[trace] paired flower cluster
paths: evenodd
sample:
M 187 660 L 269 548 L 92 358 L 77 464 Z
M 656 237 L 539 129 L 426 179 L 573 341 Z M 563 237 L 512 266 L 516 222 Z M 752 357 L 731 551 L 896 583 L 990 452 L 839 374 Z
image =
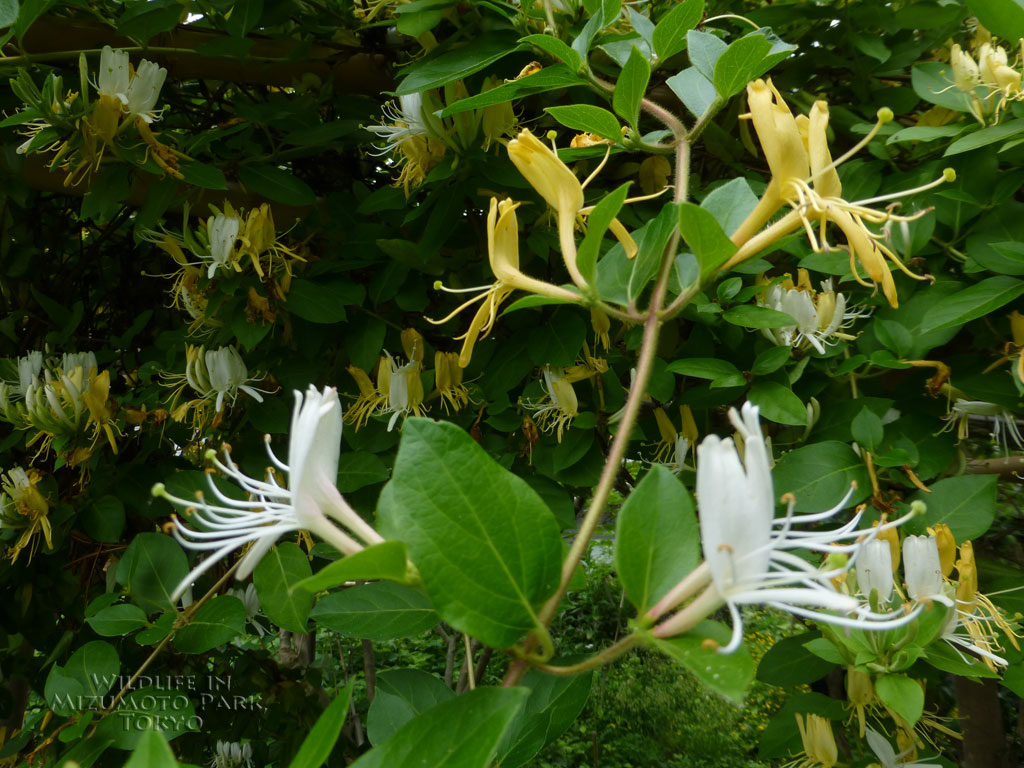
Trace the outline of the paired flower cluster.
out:
M 821 282 L 821 291 L 815 291 L 811 285 L 807 270 L 800 269 L 796 286 L 788 275 L 785 280 L 768 286 L 758 299 L 759 305 L 790 315 L 797 321 L 797 325 L 763 329 L 764 335 L 777 346 L 788 346 L 796 350 L 812 347 L 820 354 L 824 354 L 826 345 L 835 343 L 834 339 L 851 340 L 855 337 L 841 331 L 865 314 L 856 310 L 847 311 L 846 300 L 843 294 L 834 292 L 831 279 Z
M 421 376 L 426 345 L 421 334 L 413 328 L 402 330 L 402 345 L 408 362 L 403 364 L 385 350 L 378 361 L 376 382 L 372 381 L 367 372 L 353 365 L 347 368 L 359 388 L 359 395 L 345 418 L 358 429 L 374 414 L 390 414 L 388 431 L 392 430 L 400 417 L 409 415 L 422 416 L 428 409 L 424 402 L 425 393 Z M 456 353 L 436 351 L 435 356 L 434 378 L 436 396 L 440 398 L 443 410 L 456 412 L 467 406 L 470 401 L 469 391 L 463 383 L 463 372 Z
M 98 168 L 107 146 L 116 147 L 118 138 L 130 125 L 148 147 L 149 157 L 165 172 L 179 179 L 184 178 L 177 168 L 178 159 L 185 156 L 158 141 L 149 126 L 162 115 L 156 107 L 167 74 L 167 70 L 143 58 L 136 69 L 132 67 L 128 53 L 106 46 L 101 50 L 99 71 L 92 84 L 96 91 L 96 101 L 90 106 L 87 94 L 69 91 L 63 97 L 61 77 L 50 74 L 40 92 L 26 74 L 19 77 L 15 89 L 28 107 L 18 115 L 28 138 L 18 149 L 18 153 L 56 152 L 49 168 L 61 168 L 68 171 L 65 185 L 77 184 Z M 81 63 L 84 78 L 84 57 Z
M 847 572 L 858 560 L 867 542 L 908 520 L 915 512 L 894 522 L 866 530 L 858 528 L 863 508 L 847 523 L 830 531 L 795 530 L 796 525 L 821 522 L 834 516 L 846 506 L 853 489 L 832 509 L 818 514 L 794 515 L 795 498 L 789 496 L 787 514 L 776 519 L 770 457 L 760 427 L 757 407 L 747 402 L 740 412 L 731 409 L 729 416 L 743 444 L 739 451 L 732 439 L 708 435 L 697 449 L 697 495 L 704 562 L 660 600 L 647 614 L 648 621 L 657 621 L 692 597 L 687 605 L 654 627 L 655 637 L 669 637 L 687 631 L 724 604 L 731 614 L 734 629 L 731 641 L 719 651 L 727 654 L 739 647 L 743 631 L 739 605 L 763 604 L 823 623 L 873 630 L 895 628 L 913 620 L 921 609 L 878 612 L 853 595 L 841 593 L 832 581 Z M 825 568 L 817 568 L 793 552 L 798 550 L 828 554 Z
M 209 492 L 217 503 L 209 504 L 203 492 L 197 492 L 194 501 L 171 495 L 163 484 L 154 485 L 153 494 L 184 510 L 192 526 L 186 525 L 175 515 L 166 528 L 185 549 L 213 553 L 195 567 L 175 588 L 171 600 L 176 602 L 198 578 L 230 553 L 247 545 L 251 545 L 236 571 L 237 579 L 245 579 L 279 538 L 289 532 L 307 529 L 344 554 L 352 554 L 370 545 L 383 541 L 382 537 L 348 505 L 336 488 L 342 429 L 341 406 L 335 389 L 326 387 L 321 393 L 311 386 L 304 395 L 296 390 L 290 433 L 288 463 L 283 462 L 271 451 L 269 434 L 265 445 L 271 464 L 263 481 L 250 477 L 232 463 L 228 446 L 223 447 L 224 460 L 214 451 L 208 451 L 206 456 L 215 470 L 235 483 L 250 498 L 243 500 L 224 494 L 209 475 Z M 287 483 L 283 485 L 278 481 L 277 471 L 287 474 Z
M 950 51 L 950 63 L 952 67 L 954 87 L 967 95 L 972 115 L 982 124 L 996 123 L 1009 103 L 1024 99 L 1024 91 L 1021 87 L 1021 72 L 1009 65 L 1007 51 L 1001 46 L 992 44 L 990 35 L 985 32 L 978 40 L 975 57 L 961 48 L 960 44 L 954 44 Z M 1024 54 L 1024 40 L 1020 40 L 1021 49 Z
M 795 714 L 803 748 L 803 754 L 798 760 L 789 764 L 787 768 L 833 768 L 839 764 L 839 753 L 830 721 L 826 718 L 815 714 L 800 715 Z M 913 746 L 903 749 L 898 753 L 886 737 L 869 727 L 864 735 L 870 748 L 877 759 L 879 768 L 939 768 L 939 764 L 914 761 Z
M 60 358 L 45 359 L 42 352 L 34 351 L 17 360 L 18 380 L 0 381 L 0 419 L 20 430 L 34 430 L 38 433 L 29 441 L 30 445 L 41 440 L 44 451 L 53 445 L 72 467 L 87 459 L 103 436 L 107 438 L 113 452 L 117 453 L 116 436 L 119 430 L 114 420 L 115 409 L 109 403 L 110 371 L 99 372 L 94 353 L 65 354 Z M 91 444 L 85 445 L 77 438 L 91 432 Z
M 274 294 L 284 297 L 290 284 L 293 262 L 306 260 L 298 251 L 282 242 L 278 237 L 271 208 L 266 202 L 248 212 L 236 211 L 226 199 L 222 210 L 210 205 L 212 213 L 194 229 L 189 225 L 189 214 L 186 206 L 181 235 L 167 231 L 145 230 L 140 233 L 141 238 L 154 244 L 174 259 L 179 268 L 169 276 L 174 280 L 171 290 L 173 306 L 183 308 L 192 318 L 191 331 L 218 324 L 214 319 L 206 316 L 208 286 L 206 282 L 222 274 L 241 273 L 249 263 L 260 280 L 269 283 Z M 245 311 L 261 315 L 265 320 L 274 321 L 267 300 L 250 288 L 250 307 Z
M 424 182 L 429 172 L 443 161 L 449 152 L 457 157 L 482 144 L 485 148 L 511 131 L 516 121 L 510 104 L 505 102 L 480 109 L 462 112 L 447 118 L 439 118 L 436 113 L 445 107 L 470 96 L 461 80 L 444 86 L 444 100 L 434 91 L 401 95 L 396 102 L 390 102 L 384 106 L 385 123 L 366 127 L 381 142 L 374 154 L 388 157 L 401 170 L 395 186 L 401 186 L 406 194 Z M 496 78 L 489 78 L 484 87 L 485 92 L 499 84 Z
M 202 346 L 186 345 L 186 371 L 181 374 L 164 374 L 164 378 L 175 388 L 171 397 L 170 414 L 175 421 L 184 421 L 189 411 L 193 412 L 193 425 L 205 421 L 207 407 L 213 403 L 216 424 L 223 415 L 223 406 L 227 398 L 233 406 L 240 390 L 261 403 L 263 391 L 249 385 L 253 381 L 257 381 L 260 377 L 251 378 L 238 350 L 234 347 L 222 347 L 209 350 Z M 199 397 L 178 403 L 186 386 L 190 387 Z
M 875 232 L 868 225 L 881 225 L 890 222 L 909 222 L 928 212 L 923 209 L 909 215 L 896 215 L 890 206 L 882 212 L 870 206 L 914 194 L 955 179 L 955 173 L 948 168 L 938 180 L 914 189 L 854 202 L 844 200 L 837 167 L 873 139 L 880 127 L 893 119 L 891 110 L 880 110 L 877 124 L 855 147 L 837 159 L 832 159 L 827 140 L 829 113 L 826 101 L 816 101 L 808 116 L 794 116 L 782 96 L 770 81 L 756 80 L 747 86 L 749 113 L 772 175 L 769 185 L 754 209 L 730 237 L 738 250 L 723 268 L 727 268 L 752 257 L 791 232 L 803 227 L 815 252 L 846 249 L 850 257 L 850 268 L 854 278 L 864 286 L 878 285 L 893 308 L 899 304 L 888 261 L 914 279 L 926 279 L 909 270 L 885 242 L 885 231 Z M 845 244 L 834 245 L 829 242 L 828 227 L 833 224 L 847 240 Z M 785 205 L 792 210 L 767 228 L 762 229 Z M 860 277 L 858 264 L 867 272 L 870 282 Z
M 0 476 L 0 531 L 9 530 L 17 532 L 17 541 L 9 546 L 6 553 L 13 563 L 24 549 L 29 548 L 29 560 L 38 547 L 40 536 L 44 539 L 48 548 L 53 549 L 51 524 L 48 517 L 49 505 L 46 499 L 37 487 L 42 477 L 35 469 L 26 470 L 17 467 Z
M 946 525 L 941 524 L 929 529 L 929 535 L 905 536 L 902 545 L 904 594 L 916 602 L 931 601 L 947 606 L 948 612 L 940 637 L 955 649 L 968 651 L 978 656 L 994 671 L 997 665 L 1006 666 L 1006 660 L 995 653 L 1001 649 L 998 633 L 1002 633 L 1015 648 L 1019 648 L 1016 630 L 988 597 L 978 591 L 978 579 L 972 543 L 965 540 L 957 547 L 953 534 Z M 887 607 L 894 601 L 895 583 L 894 576 L 900 564 L 901 551 L 894 530 L 886 541 L 879 537 L 866 543 L 856 568 L 858 590 L 872 605 Z M 951 578 L 955 567 L 957 577 Z

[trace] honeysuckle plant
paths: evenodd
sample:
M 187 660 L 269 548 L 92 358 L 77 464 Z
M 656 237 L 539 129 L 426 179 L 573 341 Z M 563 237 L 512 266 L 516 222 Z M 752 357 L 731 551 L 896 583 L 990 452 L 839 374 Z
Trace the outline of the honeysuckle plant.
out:
M 1020 42 L 1024 15 L 1013 3 L 861 0 L 852 4 L 576 1 L 316 4 L 0 2 L 0 65 L 9 77 L 0 124 L 0 421 L 0 545 L 2 702 L 0 761 L 29 765 L 445 765 L 461 768 L 594 764 L 996 765 L 1002 742 L 968 713 L 995 710 L 1022 695 L 1016 474 L 1024 467 L 1017 422 L 1024 409 Z M 649 696 L 677 724 L 713 703 L 744 725 L 720 730 L 735 749 L 718 755 L 638 720 L 627 729 L 611 695 L 638 664 L 656 677 L 707 688 L 711 696 Z

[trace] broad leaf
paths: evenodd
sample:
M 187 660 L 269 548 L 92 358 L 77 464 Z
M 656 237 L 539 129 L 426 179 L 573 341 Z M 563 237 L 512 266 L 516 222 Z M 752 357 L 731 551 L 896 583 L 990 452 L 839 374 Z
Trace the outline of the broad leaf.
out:
M 381 582 L 357 586 L 335 593 L 330 594 L 320 600 L 310 615 L 316 622 L 346 636 L 374 640 L 384 640 L 419 635 L 436 625 L 440 620 L 422 591 L 389 582 Z
M 245 631 L 246 611 L 243 603 L 238 598 L 231 595 L 219 595 L 210 600 L 190 619 L 189 623 L 178 631 L 173 642 L 176 649 L 183 653 L 204 653 L 233 639 Z
M 719 654 L 714 645 L 723 646 L 729 642 L 731 629 L 715 621 L 703 621 L 690 632 L 667 640 L 654 640 L 656 647 L 690 671 L 707 687 L 738 703 L 742 702 L 746 690 L 754 678 L 756 666 L 746 647 L 742 646 L 731 654 Z
M 419 669 L 395 669 L 382 672 L 377 675 L 375 694 L 367 715 L 367 735 L 371 744 L 378 746 L 383 743 L 412 719 L 439 704 L 455 697 L 455 693 L 437 677 Z
M 269 619 L 283 629 L 300 634 L 307 632 L 307 622 L 313 602 L 313 594 L 304 590 L 296 590 L 295 585 L 313 575 L 308 557 L 293 542 L 282 542 L 275 546 L 260 560 L 253 573 L 253 581 L 263 611 Z
M 536 625 L 535 610 L 555 591 L 561 572 L 561 542 L 556 521 L 547 506 L 524 481 L 497 465 L 467 433 L 455 425 L 413 418 L 406 420 L 392 481 L 386 486 L 380 500 L 379 515 L 382 531 L 387 538 L 404 541 L 436 609 L 450 625 L 498 648 L 508 647 Z
M 289 765 L 289 768 L 319 768 L 327 761 L 339 736 L 348 712 L 354 681 L 350 681 L 348 685 L 337 695 L 320 716 L 304 740 L 298 752 Z
M 315 574 L 292 585 L 291 589 L 317 592 L 358 580 L 376 580 L 405 581 L 407 568 L 405 546 L 402 542 L 386 541 L 345 557 L 330 564 Z

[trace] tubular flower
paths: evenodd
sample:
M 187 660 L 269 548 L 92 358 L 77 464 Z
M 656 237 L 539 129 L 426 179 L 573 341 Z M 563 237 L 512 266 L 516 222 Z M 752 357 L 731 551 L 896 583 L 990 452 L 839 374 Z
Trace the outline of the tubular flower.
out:
M 579 296 L 571 291 L 527 276 L 519 270 L 519 254 L 518 223 L 515 211 L 519 204 L 507 198 L 501 202 L 492 197 L 487 221 L 488 255 L 491 269 L 497 281 L 492 285 L 466 289 L 445 288 L 439 281 L 434 287 L 451 293 L 478 293 L 446 316 L 437 320 L 426 318 L 433 324 L 445 323 L 475 303 L 482 302 L 466 332 L 456 338 L 464 341 L 458 362 L 463 368 L 469 365 L 475 343 L 490 333 L 497 319 L 501 305 L 514 290 L 522 290 L 540 295 L 572 302 L 579 301 Z
M 894 586 L 891 552 L 888 542 L 876 539 L 865 543 L 856 564 L 857 582 L 862 595 L 869 600 L 874 593 L 877 603 L 883 605 L 887 604 L 892 594 Z
M 956 544 L 952 532 L 946 524 L 938 524 L 927 529 L 928 534 L 936 539 L 936 542 L 939 553 L 941 571 L 943 578 L 948 578 L 953 569 L 956 552 Z
M 1024 449 L 1024 438 L 1018 428 L 1016 418 L 1012 412 L 1002 406 L 984 401 L 975 401 L 957 398 L 945 419 L 947 424 L 942 431 L 950 430 L 956 423 L 958 440 L 966 439 L 969 435 L 971 417 L 990 420 L 992 424 L 991 438 L 995 443 L 1003 448 L 1004 454 L 1008 454 L 1011 439 L 1018 449 Z
M 457 412 L 468 405 L 470 401 L 469 391 L 462 382 L 463 376 L 463 369 L 459 364 L 459 354 L 452 352 L 446 352 L 436 351 L 435 356 L 435 387 L 441 399 L 442 407 L 446 414 L 451 410 Z
M 796 768 L 833 768 L 838 760 L 838 752 L 830 720 L 814 714 L 803 715 L 795 714 L 804 750 L 803 757 L 790 765 Z
M 758 299 L 758 304 L 790 315 L 797 321 L 797 325 L 763 329 L 764 335 L 777 346 L 788 346 L 799 349 L 811 346 L 820 354 L 824 354 L 826 345 L 835 343 L 834 339 L 851 340 L 855 337 L 840 331 L 865 314 L 855 310 L 846 311 L 846 301 L 844 295 L 833 291 L 831 278 L 821 282 L 822 292 L 813 291 L 806 270 L 801 270 L 800 281 L 795 287 L 791 279 L 771 285 Z
M 178 384 L 171 398 L 170 411 L 175 421 L 183 421 L 190 407 L 195 409 L 194 419 L 201 419 L 206 404 L 212 402 L 216 413 L 220 412 L 226 399 L 230 398 L 231 406 L 235 404 L 239 391 L 243 391 L 258 402 L 263 402 L 261 391 L 248 384 L 259 379 L 249 377 L 247 368 L 236 347 L 223 347 L 208 350 L 203 346 L 186 345 L 186 368 L 184 374 L 165 374 L 164 378 Z M 186 384 L 200 396 L 177 406 L 175 406 Z
M 952 602 L 945 595 L 938 544 L 934 536 L 908 535 L 903 540 L 903 557 L 905 582 L 909 596 L 916 601 L 932 599 L 948 604 Z
M 19 466 L 0 476 L 0 529 L 22 530 L 17 541 L 9 547 L 7 554 L 13 563 L 25 548 L 29 547 L 29 561 L 38 547 L 38 539 L 40 533 L 49 549 L 53 549 L 51 524 L 48 518 L 48 503 L 36 486 L 42 477 L 33 469 L 26 471 Z
M 865 731 L 865 711 L 875 703 L 875 695 L 871 677 L 867 674 L 858 670 L 853 666 L 847 666 L 846 686 L 848 701 L 855 711 L 859 724 L 860 734 L 863 738 Z
M 214 756 L 210 764 L 211 768 L 252 768 L 253 764 L 252 759 L 253 751 L 250 743 L 229 742 L 218 739 Z
M 508 145 L 509 158 L 526 179 L 556 213 L 561 248 L 564 263 L 573 283 L 583 291 L 588 291 L 589 287 L 576 262 L 577 253 L 574 234 L 577 222 L 591 209 L 584 208 L 584 188 L 603 166 L 604 161 L 583 184 L 557 155 L 528 130 L 524 129 Z M 620 241 L 629 259 L 636 255 L 637 247 L 633 239 L 617 219 L 613 219 L 608 229 Z
M 428 410 L 423 403 L 424 397 L 424 391 L 420 374 L 420 364 L 414 359 L 403 365 L 399 365 L 398 361 L 385 351 L 390 371 L 388 378 L 388 392 L 387 405 L 382 412 L 393 413 L 387 427 L 389 432 L 393 429 L 399 417 L 408 415 L 421 416 Z
M 557 441 L 560 443 L 564 431 L 578 414 L 578 400 L 571 382 L 567 379 L 564 369 L 555 366 L 545 365 L 542 374 L 542 387 L 546 395 L 537 403 L 523 402 L 524 407 L 533 412 L 532 418 L 541 430 L 547 432 L 556 431 Z
M 410 189 L 418 186 L 425 180 L 427 173 L 443 159 L 448 143 L 449 130 L 440 119 L 433 116 L 433 108 L 425 108 L 423 93 L 400 95 L 397 105 L 390 101 L 382 108 L 387 122 L 365 128 L 383 142 L 374 154 L 379 155 L 390 154 L 401 171 L 395 186 L 402 186 L 407 197 Z
M 939 180 L 914 189 L 855 202 L 844 201 L 837 166 L 872 139 L 883 124 L 893 119 L 890 109 L 881 111 L 874 129 L 855 147 L 837 160 L 832 159 L 827 143 L 828 107 L 825 101 L 816 101 L 809 116 L 794 117 L 780 94 L 770 81 L 758 80 L 747 85 L 749 112 L 772 175 L 769 185 L 756 207 L 730 238 L 739 249 L 723 268 L 728 268 L 752 256 L 791 231 L 803 226 L 816 253 L 844 247 L 850 254 L 851 271 L 859 283 L 871 286 L 858 275 L 858 261 L 874 284 L 879 285 L 892 307 L 899 305 L 895 287 L 886 258 L 914 279 L 926 279 L 909 271 L 895 253 L 883 243 L 885 233 L 875 233 L 867 225 L 893 221 L 909 222 L 925 214 L 926 210 L 903 216 L 869 207 L 873 204 L 920 192 L 956 177 L 949 168 Z M 826 228 L 830 222 L 840 229 L 847 241 L 843 246 L 829 245 Z M 786 204 L 794 210 L 763 231 L 762 227 Z
M 957 575 L 954 610 L 949 613 L 941 637 L 957 649 L 962 648 L 973 652 L 982 657 L 982 661 L 995 672 L 997 665 L 1006 666 L 1007 661 L 993 652 L 1002 649 L 997 631 L 1002 633 L 1014 647 L 1019 650 L 1018 635 L 1014 628 L 987 596 L 978 591 L 978 581 L 972 542 L 964 541 L 959 548 L 959 558 L 956 563 Z M 961 626 L 967 631 L 967 636 L 959 635 L 955 631 Z
M 857 530 L 863 508 L 847 523 L 832 531 L 796 531 L 793 525 L 827 520 L 845 507 L 854 488 L 832 509 L 818 514 L 796 515 L 792 512 L 796 500 L 789 496 L 787 514 L 779 519 L 774 516 L 775 501 L 768 449 L 760 428 L 757 407 L 747 402 L 739 414 L 734 408 L 728 415 L 743 442 L 742 457 L 732 439 L 708 435 L 697 449 L 697 495 L 704 563 L 647 613 L 654 620 L 711 581 L 709 587 L 689 605 L 653 629 L 656 637 L 669 637 L 690 628 L 724 603 L 729 609 L 733 623 L 732 640 L 721 652 L 728 653 L 739 647 L 743 632 L 739 605 L 764 604 L 816 621 L 867 630 L 888 629 L 912 621 L 921 608 L 909 613 L 877 614 L 852 596 L 839 593 L 830 580 L 842 575 L 855 564 L 866 542 L 875 539 L 879 529 Z M 841 555 L 837 565 L 819 569 L 791 553 L 794 549 Z M 886 525 L 894 528 L 917 512 Z
M 1021 87 L 1021 73 L 1009 65 L 1007 52 L 1002 46 L 994 45 L 988 40 L 981 43 L 977 50 L 977 61 L 957 45 L 952 46 L 950 61 L 953 71 L 953 85 L 968 96 L 972 113 L 982 124 L 998 122 L 1008 103 L 1024 99 L 1024 92 Z M 980 87 L 983 95 L 977 94 Z
M 206 455 L 217 470 L 237 484 L 250 498 L 245 501 L 225 496 L 208 476 L 210 492 L 219 504 L 209 504 L 202 492 L 197 492 L 195 502 L 170 495 L 162 483 L 153 487 L 153 494 L 184 510 L 196 528 L 184 525 L 175 515 L 166 527 L 184 548 L 213 553 L 195 567 L 175 588 L 170 600 L 176 601 L 198 578 L 231 552 L 247 544 L 253 544 L 241 562 L 235 577 L 242 580 L 250 575 L 257 564 L 282 535 L 297 530 L 309 530 L 345 554 L 351 554 L 384 539 L 346 503 L 334 484 L 337 476 L 342 426 L 341 407 L 335 390 L 327 387 L 320 393 L 311 385 L 305 395 L 296 391 L 290 431 L 288 465 L 279 460 L 270 448 L 270 437 L 266 438 L 267 453 L 274 467 L 288 475 L 287 486 L 279 484 L 271 467 L 263 481 L 246 476 L 232 463 L 228 449 L 224 448 L 225 461 L 221 461 L 213 450 Z
M 354 425 L 356 431 L 367 422 L 370 416 L 387 402 L 387 395 L 375 386 L 366 372 L 355 366 L 349 366 L 347 370 L 355 381 L 360 393 L 346 415 L 345 421 Z M 381 366 L 385 365 L 382 358 Z

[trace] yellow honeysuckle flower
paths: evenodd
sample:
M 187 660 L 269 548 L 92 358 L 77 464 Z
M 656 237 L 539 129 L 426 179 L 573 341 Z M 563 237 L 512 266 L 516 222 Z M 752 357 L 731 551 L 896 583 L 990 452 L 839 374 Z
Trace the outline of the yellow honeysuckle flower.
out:
M 442 407 L 447 415 L 450 407 L 455 413 L 470 403 L 469 391 L 462 382 L 463 374 L 463 369 L 459 362 L 459 353 L 436 351 L 435 356 L 435 386 L 442 403 Z
M 584 182 L 580 182 L 572 171 L 557 155 L 527 129 L 523 129 L 518 136 L 508 144 L 508 156 L 520 172 L 556 213 L 560 242 L 564 264 L 574 284 L 584 291 L 591 290 L 576 263 L 575 229 L 578 220 L 591 210 L 584 207 L 584 188 L 602 168 L 607 157 Z M 608 228 L 620 242 L 629 258 L 634 258 L 638 247 L 618 219 L 614 219 Z
M 546 395 L 536 403 L 522 402 L 523 406 L 533 411 L 533 419 L 540 430 L 547 432 L 555 431 L 559 444 L 565 430 L 578 413 L 578 400 L 571 382 L 566 378 L 564 369 L 556 366 L 545 365 L 542 374 L 542 387 Z
M 948 577 L 953 570 L 956 551 L 956 544 L 952 533 L 946 524 L 938 524 L 932 527 L 928 527 L 927 531 L 930 535 L 935 537 L 939 552 L 941 572 L 944 577 Z
M 844 247 L 849 253 L 851 270 L 856 280 L 866 286 L 872 285 L 858 276 L 857 261 L 863 267 L 874 284 L 879 285 L 892 307 L 899 305 L 895 286 L 886 261 L 890 260 L 913 279 L 927 279 L 909 271 L 891 249 L 883 243 L 885 234 L 872 232 L 867 225 L 911 221 L 927 213 L 923 210 L 908 216 L 872 209 L 870 205 L 925 190 L 956 177 L 949 168 L 939 180 L 911 190 L 855 202 L 844 201 L 837 166 L 871 140 L 881 126 L 892 119 L 891 110 L 880 110 L 879 119 L 872 131 L 851 150 L 836 160 L 832 159 L 827 142 L 828 108 L 825 101 L 816 101 L 809 116 L 794 117 L 780 94 L 770 81 L 756 80 L 747 86 L 749 113 L 772 174 L 769 185 L 756 207 L 730 238 L 739 248 L 722 269 L 727 269 L 752 256 L 791 231 L 803 226 L 816 253 Z M 846 245 L 832 246 L 826 237 L 829 222 L 838 227 L 847 240 Z M 786 204 L 794 210 L 763 231 L 762 227 Z
M 581 298 L 574 292 L 525 275 L 519 269 L 519 256 L 518 223 L 515 211 L 519 204 L 507 198 L 499 202 L 496 198 L 492 198 L 487 220 L 488 254 L 491 269 L 496 278 L 494 285 L 463 289 L 446 288 L 439 281 L 434 288 L 452 293 L 477 292 L 476 296 L 465 302 L 443 318 L 435 320 L 427 318 L 432 324 L 442 324 L 448 321 L 473 304 L 482 302 L 466 332 L 456 338 L 464 342 L 458 363 L 463 367 L 469 366 L 476 341 L 487 336 L 496 322 L 501 305 L 515 289 L 576 303 Z
M 803 757 L 791 765 L 801 768 L 833 768 L 838 760 L 838 751 L 830 720 L 814 714 L 803 715 L 795 714 L 804 750 Z
M 367 422 L 370 416 L 386 402 L 387 397 L 370 379 L 366 372 L 351 364 L 347 369 L 359 388 L 360 393 L 356 400 L 346 411 L 344 417 L 344 422 L 353 423 L 356 431 Z
M 17 466 L 0 477 L 0 526 L 23 531 L 16 542 L 8 548 L 7 555 L 14 563 L 25 548 L 29 547 L 29 561 L 38 547 L 38 534 L 42 534 L 48 548 L 53 549 L 51 524 L 48 518 L 48 503 L 36 486 L 41 479 L 40 473 L 33 469 L 25 470 Z

